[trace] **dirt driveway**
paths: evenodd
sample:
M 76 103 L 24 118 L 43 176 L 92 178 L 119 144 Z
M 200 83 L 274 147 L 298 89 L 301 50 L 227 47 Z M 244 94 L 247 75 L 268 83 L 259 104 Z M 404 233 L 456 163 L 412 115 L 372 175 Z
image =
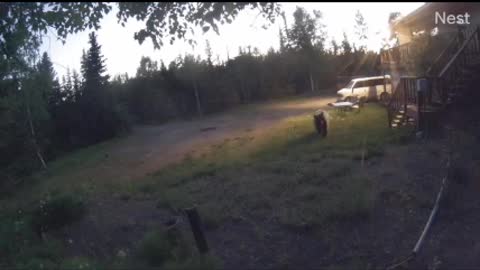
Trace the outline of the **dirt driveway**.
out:
M 156 171 L 167 165 L 180 160 L 188 153 L 197 152 L 206 147 L 223 141 L 228 138 L 234 138 L 246 133 L 255 134 L 272 126 L 288 117 L 312 113 L 319 108 L 326 108 L 329 102 L 334 102 L 335 98 L 331 96 L 310 96 L 281 101 L 276 101 L 240 106 L 227 112 L 208 116 L 201 119 L 196 119 L 189 121 L 175 121 L 161 125 L 145 126 L 138 126 L 134 128 L 133 134 L 113 144 L 109 145 L 105 151 L 105 157 L 92 166 L 86 166 L 80 170 L 73 170 L 71 174 L 68 178 L 81 178 L 93 181 L 97 180 L 113 182 L 138 179 Z

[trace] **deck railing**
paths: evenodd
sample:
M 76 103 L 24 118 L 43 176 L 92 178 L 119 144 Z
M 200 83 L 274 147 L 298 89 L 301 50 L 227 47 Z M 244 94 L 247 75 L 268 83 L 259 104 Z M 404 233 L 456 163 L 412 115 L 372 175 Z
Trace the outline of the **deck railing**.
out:
M 449 97 L 462 90 L 461 81 L 464 77 L 465 68 L 474 61 L 475 57 L 480 55 L 480 29 L 478 26 L 470 27 L 463 31 L 463 36 L 456 37 L 437 58 L 429 69 L 426 78 L 429 84 L 425 102 L 422 106 L 437 105 L 444 107 L 448 102 Z M 392 126 L 393 117 L 399 112 L 407 113 L 407 106 L 411 104 L 418 106 L 417 87 L 416 81 L 419 77 L 403 76 L 394 90 L 391 99 L 387 105 L 389 125 Z M 416 108 L 420 111 L 425 108 Z
M 403 115 L 407 113 L 408 105 L 413 104 L 417 104 L 417 87 L 416 80 L 419 78 L 415 76 L 402 76 L 394 91 L 390 100 L 387 106 L 389 124 L 390 128 L 395 116 L 398 112 L 403 111 Z
M 439 100 L 444 106 L 447 101 L 450 94 L 459 91 L 461 86 L 458 82 L 465 76 L 462 73 L 467 66 L 480 54 L 480 31 L 478 25 L 474 30 L 469 32 L 464 42 L 439 73 L 438 76 L 432 77 L 433 87 L 432 87 L 436 95 L 441 99 Z
M 387 50 L 382 50 L 380 54 L 381 60 L 381 64 L 399 64 L 407 62 L 413 57 L 414 50 L 416 49 L 416 45 L 414 43 L 410 42 L 402 45 L 391 48 Z

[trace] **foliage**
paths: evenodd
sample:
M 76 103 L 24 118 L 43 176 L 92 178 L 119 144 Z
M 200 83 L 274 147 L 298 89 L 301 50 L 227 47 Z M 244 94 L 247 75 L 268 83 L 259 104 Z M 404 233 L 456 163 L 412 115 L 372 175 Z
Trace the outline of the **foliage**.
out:
M 231 22 L 242 9 L 259 9 L 268 20 L 272 21 L 279 5 L 272 3 L 110 3 L 59 2 L 15 3 L 0 4 L 0 148 L 6 155 L 0 158 L 0 166 L 7 169 L 7 175 L 27 174 L 41 165 L 47 169 L 45 162 L 66 150 L 107 139 L 129 129 L 125 107 L 117 103 L 108 86 L 104 63 L 94 33 L 90 35 L 90 50 L 82 56 L 82 78 L 74 71 L 72 77 L 68 73 L 61 87 L 51 69 L 51 62 L 45 53 L 38 64 L 38 49 L 43 35 L 49 31 L 64 41 L 68 35 L 89 29 L 99 29 L 101 19 L 116 6 L 118 21 L 123 23 L 130 18 L 136 18 L 146 22 L 146 27 L 135 34 L 135 38 L 142 42 L 147 37 L 152 39 L 156 48 L 162 46 L 160 41 L 163 37 L 184 38 L 187 29 L 193 31 L 194 25 L 201 24 L 205 32 L 210 25 L 215 31 L 219 23 Z M 156 23 L 162 18 L 163 24 Z
M 84 75 L 84 80 L 81 97 L 79 101 L 80 111 L 82 118 L 80 133 L 81 137 L 85 139 L 87 144 L 96 143 L 103 140 L 111 138 L 120 133 L 128 129 L 127 121 L 121 117 L 120 112 L 111 94 L 108 90 L 108 75 L 104 75 L 106 69 L 103 57 L 100 51 L 101 47 L 97 42 L 95 33 L 92 32 L 89 37 L 90 47 L 86 55 L 84 64 L 81 71 Z
M 150 38 L 157 49 L 163 45 L 162 39 L 166 37 L 173 41 L 177 38 L 184 39 L 186 33 L 194 31 L 192 26 L 200 26 L 205 33 L 211 28 L 218 33 L 218 24 L 230 23 L 235 19 L 239 12 L 245 9 L 258 9 L 263 17 L 273 22 L 279 11 L 279 7 L 277 3 L 255 2 L 231 3 L 188 3 L 184 2 L 172 3 L 155 2 L 147 3 L 103 3 L 67 2 L 18 3 L 11 3 L 3 4 L 0 9 L 0 33 L 4 33 L 0 42 L 16 35 L 15 39 L 30 39 L 32 34 L 46 33 L 48 29 L 53 28 L 59 38 L 65 39 L 68 35 L 89 29 L 99 30 L 99 23 L 103 16 L 111 11 L 113 4 L 117 6 L 117 18 L 122 25 L 131 18 L 145 22 L 145 27 L 134 34 L 134 38 L 142 43 L 146 38 Z M 16 50 L 7 50 L 10 54 Z M 38 37 L 34 41 L 39 42 Z
M 44 268 L 55 269 L 63 253 L 63 246 L 61 242 L 51 238 L 41 239 L 38 234 L 33 231 L 30 221 L 31 217 L 29 213 L 17 208 L 17 211 L 13 212 L 6 211 L 2 213 L 1 218 L 2 222 L 0 225 L 0 252 L 2 255 L 0 258 L 0 267 L 10 269 L 10 268 L 19 269 L 46 269 Z
M 288 39 L 290 43 L 289 46 L 294 49 L 312 50 L 314 46 L 318 47 L 323 51 L 323 44 L 325 40 L 324 25 L 321 24 L 320 20 L 322 17 L 321 11 L 314 11 L 314 16 L 312 17 L 304 8 L 298 7 L 294 13 L 294 23 L 291 29 L 289 29 L 287 33 Z
M 344 39 L 342 41 L 342 45 L 343 53 L 347 55 L 351 53 L 352 52 L 352 48 L 350 42 L 349 43 L 348 38 L 345 32 L 343 34 Z
M 169 270 L 185 270 L 192 269 L 205 270 L 209 270 L 222 269 L 222 263 L 218 258 L 211 255 L 196 255 L 198 256 L 193 256 L 189 258 L 183 262 L 173 262 L 169 261 L 164 265 L 164 269 Z
M 168 229 L 152 231 L 147 234 L 140 244 L 138 252 L 138 257 L 149 265 L 158 267 L 161 266 L 168 261 L 178 262 L 187 259 L 191 251 L 179 228 Z
M 140 61 L 140 65 L 137 70 L 136 76 L 137 78 L 144 77 L 149 77 L 153 75 L 158 69 L 157 61 L 153 61 L 150 57 L 145 57 L 143 55 Z
M 361 51 L 365 51 L 366 49 L 366 45 L 368 28 L 366 24 L 365 20 L 362 14 L 357 9 L 357 12 L 355 16 L 355 23 L 356 21 L 355 28 L 355 34 L 357 35 L 357 39 L 359 42 L 359 50 Z
M 35 230 L 35 231 L 42 232 L 60 228 L 73 222 L 81 218 L 85 212 L 85 205 L 82 199 L 76 196 L 64 194 L 60 195 L 52 195 L 48 194 L 45 198 L 41 200 L 32 214 L 32 219 L 31 223 Z
M 326 91 L 335 84 L 336 75 L 366 75 L 375 72 L 376 53 L 352 52 L 347 38 L 332 53 L 325 50 L 325 34 L 321 11 L 314 11 L 312 15 L 299 7 L 295 12 L 295 20 L 292 27 L 279 29 L 282 47 L 278 52 L 272 49 L 265 55 L 260 54 L 257 48 L 240 48 L 241 54 L 223 63 L 213 63 L 211 58 L 213 53 L 207 40 L 207 60 L 193 55 L 180 56 L 166 66 L 160 59 L 141 57 L 136 77 L 116 76 L 111 81 L 105 70 L 105 60 L 94 32 L 89 35 L 90 48 L 84 51 L 81 60 L 81 71 L 69 70 L 61 83 L 55 75 L 50 58 L 44 53 L 37 62 L 38 38 L 36 34 L 52 27 L 61 38 L 78 31 L 98 27 L 98 20 L 116 4 L 106 3 L 31 3 L 23 5 L 10 3 L 2 6 L 0 11 L 9 15 L 1 19 L 1 28 L 8 30 L 3 37 L 7 51 L 3 50 L 4 57 L 0 61 L 0 149 L 9 154 L 0 158 L 0 166 L 11 181 L 40 167 L 40 155 L 48 162 L 68 151 L 109 139 L 129 131 L 131 123 L 159 123 L 178 118 L 188 118 L 225 110 L 237 104 L 243 104 L 310 91 Z M 138 32 L 137 39 L 142 40 L 148 38 L 157 39 L 162 35 L 174 35 L 163 31 L 167 29 L 180 31 L 177 37 L 185 38 L 183 31 L 196 23 L 214 28 L 214 24 L 231 21 L 241 9 L 260 8 L 260 12 L 268 17 L 276 12 L 278 5 L 269 3 L 118 3 L 118 14 L 120 22 L 132 17 L 148 22 L 167 17 L 165 28 L 159 29 L 157 24 L 147 26 L 147 32 Z M 78 21 L 81 16 L 89 17 L 84 21 Z M 20 28 L 14 28 L 11 23 L 18 23 Z M 85 16 L 85 11 L 92 11 L 90 16 Z M 63 16 L 70 16 L 62 22 Z M 13 13 L 20 18 L 12 18 Z
M 62 261 L 58 268 L 60 270 L 87 270 L 102 269 L 96 266 L 90 259 L 82 257 L 72 257 L 74 258 L 69 258 Z
M 184 39 L 187 33 L 191 33 L 194 31 L 192 25 L 199 26 L 204 33 L 212 29 L 217 33 L 219 24 L 231 23 L 242 9 L 259 9 L 262 16 L 272 22 L 273 22 L 279 11 L 279 7 L 277 3 L 265 2 L 217 3 L 155 2 L 147 3 L 125 3 L 119 3 L 119 11 L 117 15 L 119 21 L 123 24 L 130 18 L 135 17 L 137 20 L 146 21 L 146 27 L 135 33 L 134 37 L 141 43 L 147 38 L 151 39 L 155 48 L 160 48 L 163 44 L 162 38 L 169 37 L 171 44 L 177 38 Z M 188 38 L 189 44 L 195 44 L 195 40 Z
M 381 106 L 367 105 L 361 111 L 344 114 L 331 113 L 328 118 L 329 134 L 325 139 L 319 139 L 315 131 L 310 115 L 291 118 L 271 128 L 259 138 L 240 138 L 216 145 L 207 153 L 198 157 L 194 157 L 160 171 L 150 178 L 145 179 L 151 190 L 158 192 L 163 205 L 179 209 L 195 203 L 205 215 L 206 223 L 215 226 L 226 220 L 239 218 L 275 220 L 290 227 L 300 226 L 304 224 L 324 226 L 332 222 L 338 222 L 368 218 L 374 205 L 376 196 L 375 183 L 382 179 L 368 173 L 367 165 L 373 171 L 378 170 L 377 165 L 384 148 L 391 144 L 400 143 L 405 133 L 391 130 L 385 125 L 386 114 Z M 364 164 L 357 157 L 366 147 L 367 151 Z

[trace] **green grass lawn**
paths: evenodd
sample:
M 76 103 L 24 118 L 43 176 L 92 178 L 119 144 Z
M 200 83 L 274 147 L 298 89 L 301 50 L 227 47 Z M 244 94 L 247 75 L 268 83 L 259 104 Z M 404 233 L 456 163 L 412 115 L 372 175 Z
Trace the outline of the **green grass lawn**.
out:
M 25 187 L 23 191 L 4 199 L 5 205 L 11 206 L 1 216 L 3 222 L 0 228 L 0 251 L 10 260 L 8 265 L 0 259 L 0 267 L 14 264 L 25 269 L 33 269 L 37 259 L 52 266 L 65 265 L 92 269 L 88 258 L 63 258 L 61 245 L 54 240 L 40 241 L 27 225 L 39 210 L 37 201 L 47 193 L 76 194 L 75 198 L 93 197 L 100 194 L 115 194 L 158 200 L 158 207 L 175 211 L 184 207 L 197 206 L 208 229 L 214 229 L 228 220 L 243 219 L 258 219 L 272 221 L 293 228 L 308 226 L 319 227 L 333 221 L 358 219 L 368 217 L 377 194 L 374 181 L 366 168 L 370 161 L 381 158 L 387 145 L 406 142 L 409 130 L 392 130 L 388 128 L 386 110 L 377 104 L 368 104 L 359 111 L 344 113 L 330 111 L 328 115 L 329 133 L 325 139 L 316 134 L 312 115 L 293 117 L 281 122 L 276 126 L 254 136 L 248 133 L 242 137 L 231 138 L 211 147 L 210 151 L 201 155 L 187 156 L 183 161 L 159 171 L 145 179 L 116 185 L 107 185 L 86 191 L 82 188 L 85 183 L 70 183 L 63 185 L 51 181 L 48 173 L 38 174 L 30 187 Z M 62 172 L 80 169 L 101 159 L 104 151 L 113 142 L 108 142 L 81 150 L 51 163 L 50 168 L 57 178 Z M 48 217 L 42 216 L 41 223 L 58 225 L 58 213 L 74 220 L 76 213 L 83 213 L 76 199 L 72 200 L 67 196 L 51 205 Z M 73 205 L 75 212 L 70 212 L 62 206 L 68 203 Z M 20 205 L 29 215 L 24 215 L 17 210 Z M 15 245 L 9 244 L 15 239 L 25 239 L 24 243 L 16 240 Z
M 304 224 L 317 225 L 329 220 L 365 216 L 369 213 L 375 194 L 375 189 L 367 172 L 361 166 L 373 158 L 382 157 L 386 144 L 402 142 L 406 136 L 406 130 L 392 130 L 388 128 L 385 109 L 375 104 L 370 104 L 359 111 L 346 113 L 334 112 L 329 113 L 329 135 L 325 138 L 319 137 L 315 132 L 312 115 L 291 118 L 281 123 L 258 138 L 244 137 L 226 141 L 213 147 L 210 153 L 197 158 L 191 157 L 176 165 L 160 171 L 132 189 L 159 199 L 160 204 L 173 209 L 197 205 L 211 226 L 216 226 L 226 219 L 263 217 L 269 220 L 275 219 L 286 225 L 296 226 Z

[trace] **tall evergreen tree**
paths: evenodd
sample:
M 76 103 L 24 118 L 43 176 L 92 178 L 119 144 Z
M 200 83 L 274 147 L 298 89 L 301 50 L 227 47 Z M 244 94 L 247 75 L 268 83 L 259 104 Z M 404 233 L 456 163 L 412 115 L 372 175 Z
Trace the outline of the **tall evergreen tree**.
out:
M 332 54 L 335 56 L 339 54 L 338 53 L 339 47 L 337 43 L 333 38 L 331 41 L 332 50 Z
M 42 84 L 40 85 L 39 86 L 45 99 L 46 100 L 51 93 L 52 89 L 53 89 L 53 85 L 52 85 L 55 79 L 56 75 L 55 70 L 54 72 L 53 64 L 50 59 L 47 53 L 45 51 L 42 56 L 41 60 L 37 66 L 38 74 L 41 79 L 42 77 Z
M 316 86 L 314 73 L 318 73 L 322 67 L 322 60 L 321 56 L 324 52 L 325 33 L 324 26 L 320 21 L 322 16 L 320 11 L 315 10 L 313 16 L 308 13 L 304 8 L 298 7 L 294 13 L 294 23 L 287 33 L 288 40 L 290 44 L 289 46 L 299 53 L 299 57 L 306 63 L 304 72 L 307 76 L 306 80 L 310 86 L 310 90 L 313 92 Z
M 213 53 L 209 40 L 206 40 L 206 45 L 205 52 L 207 56 L 207 62 L 210 67 L 213 65 L 212 58 Z
M 96 35 L 93 31 L 89 36 L 89 41 L 90 47 L 88 51 L 82 58 L 82 74 L 84 74 L 84 80 L 82 92 L 82 96 L 80 101 L 82 113 L 84 120 L 81 124 L 83 130 L 82 135 L 88 144 L 95 143 L 114 136 L 117 131 L 118 125 L 123 125 L 118 117 L 115 113 L 115 105 L 112 98 L 107 90 L 109 76 L 104 74 L 106 70 L 105 61 L 101 53 L 101 46 L 98 44 Z
M 157 61 L 154 61 L 149 57 L 142 56 L 140 61 L 140 65 L 137 69 L 137 73 L 136 74 L 137 77 L 150 77 L 158 70 L 158 66 Z
M 344 39 L 342 40 L 342 44 L 343 54 L 348 55 L 352 53 L 352 48 L 347 36 L 345 32 L 343 34 Z
M 310 16 L 304 8 L 298 7 L 297 8 L 294 13 L 294 23 L 291 29 L 289 29 L 287 35 L 292 47 L 297 50 L 301 49 L 306 50 L 311 49 L 316 39 L 316 24 L 315 19 Z
M 359 43 L 358 50 L 364 52 L 366 51 L 366 45 L 368 29 L 367 25 L 363 16 L 358 9 L 357 12 L 355 16 L 355 33 L 357 37 L 358 43 Z
M 279 32 L 280 52 L 285 52 L 287 44 L 287 42 L 282 30 L 280 29 L 282 28 L 279 28 Z
M 88 60 L 87 53 L 86 54 L 85 50 L 82 50 L 81 62 L 81 66 L 80 70 L 82 78 L 81 77 L 82 82 L 84 82 L 86 77 L 87 65 Z
M 77 101 L 81 98 L 81 80 L 79 75 L 77 71 L 75 70 L 73 70 L 72 77 L 73 84 L 74 100 Z
M 74 94 L 75 94 L 73 86 L 72 77 L 70 70 L 70 68 L 67 68 L 67 71 L 65 76 L 63 79 L 63 89 L 65 93 L 65 95 L 68 101 L 71 102 L 74 100 Z
M 101 45 L 98 44 L 97 39 L 95 32 L 91 32 L 89 36 L 89 41 L 90 47 L 86 55 L 86 64 L 83 69 L 85 84 L 84 94 L 88 97 L 96 96 L 103 91 L 108 83 L 109 76 L 104 74 L 106 71 L 105 60 L 101 52 Z

